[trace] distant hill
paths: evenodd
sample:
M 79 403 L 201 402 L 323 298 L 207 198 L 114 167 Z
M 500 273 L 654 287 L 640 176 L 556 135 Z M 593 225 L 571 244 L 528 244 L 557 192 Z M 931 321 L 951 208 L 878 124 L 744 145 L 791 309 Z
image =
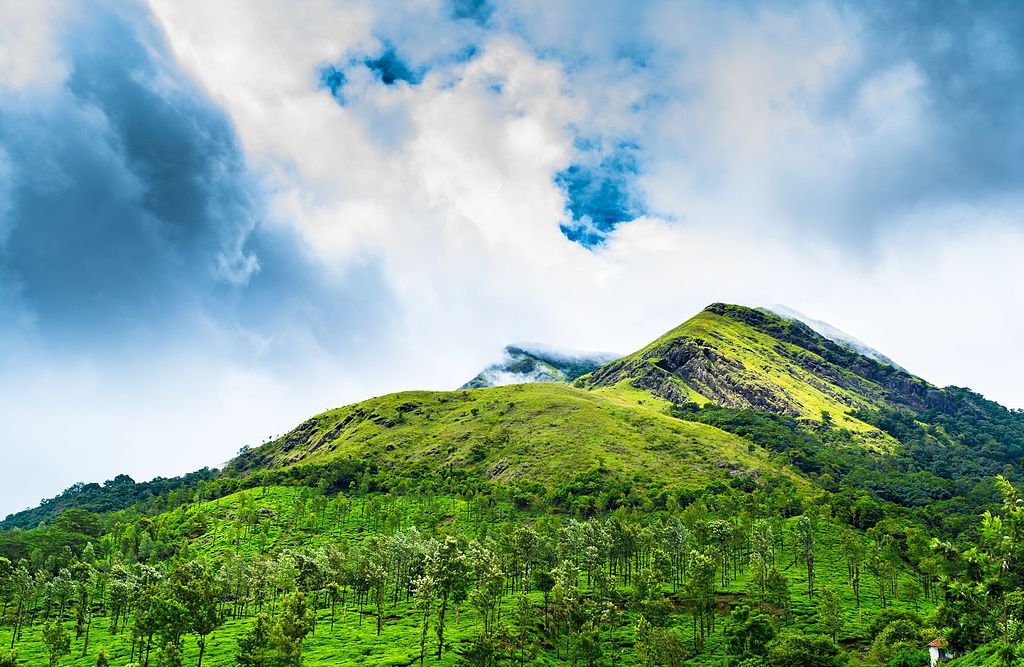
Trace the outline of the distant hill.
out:
M 102 484 L 94 483 L 78 483 L 70 487 L 57 496 L 42 501 L 39 506 L 11 514 L 0 523 L 0 530 L 33 528 L 41 523 L 48 524 L 61 513 L 70 509 L 80 509 L 95 513 L 104 513 L 120 510 L 165 494 L 180 488 L 216 478 L 218 471 L 205 468 L 199 471 L 172 478 L 158 477 L 146 482 L 137 482 L 127 475 L 120 475 Z
M 876 360 L 823 336 L 801 321 L 759 309 L 715 303 L 643 348 L 578 377 L 570 388 L 549 382 L 443 392 L 410 392 L 373 399 L 317 415 L 277 440 L 247 452 L 228 465 L 226 474 L 242 476 L 352 459 L 378 466 L 382 475 L 405 480 L 458 476 L 469 479 L 556 485 L 581 474 L 598 471 L 609 481 L 635 479 L 677 487 L 699 485 L 722 476 L 800 476 L 831 491 L 868 492 L 879 499 L 910 507 L 927 507 L 941 516 L 941 502 L 957 507 L 935 521 L 949 522 L 952 514 L 973 525 L 973 517 L 961 509 L 996 495 L 990 477 L 1018 465 L 1024 453 L 1024 416 L 959 387 L 939 388 L 892 365 Z M 535 375 L 556 376 L 532 356 L 523 355 Z
M 743 408 L 820 421 L 824 412 L 856 431 L 871 430 L 853 412 L 866 409 L 903 407 L 920 411 L 950 403 L 950 394 L 894 366 L 865 356 L 818 333 L 803 322 L 762 310 L 720 303 L 712 305 L 642 349 L 606 365 L 577 381 L 578 386 L 592 389 L 627 382 L 674 403 L 693 402 Z
M 508 345 L 504 350 L 502 361 L 488 366 L 460 389 L 491 387 L 515 384 L 543 382 L 555 382 L 566 383 L 594 370 L 619 356 L 608 353 L 589 353 L 570 351 L 561 351 L 535 344 Z

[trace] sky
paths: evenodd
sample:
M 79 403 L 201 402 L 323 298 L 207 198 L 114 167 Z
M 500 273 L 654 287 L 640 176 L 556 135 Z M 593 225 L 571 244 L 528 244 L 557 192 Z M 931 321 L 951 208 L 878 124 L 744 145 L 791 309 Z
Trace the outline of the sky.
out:
M 245 445 L 258 445 L 321 410 L 396 390 L 457 388 L 516 341 L 627 354 L 716 301 L 790 307 L 854 335 L 935 384 L 968 386 L 1010 407 L 1024 408 L 1024 300 L 1024 3 L 840 2 L 509 0 L 220 0 L 7 0 L 0 9 L 0 515 L 19 510 L 80 481 L 102 481 L 124 472 L 140 480 L 220 465 Z

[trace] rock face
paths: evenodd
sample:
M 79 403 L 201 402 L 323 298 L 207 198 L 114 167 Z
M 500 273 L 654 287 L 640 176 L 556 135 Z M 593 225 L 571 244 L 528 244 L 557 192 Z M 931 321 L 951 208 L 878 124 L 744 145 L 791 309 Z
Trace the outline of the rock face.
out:
M 614 359 L 617 355 L 602 353 L 588 353 L 568 351 L 557 351 L 537 345 L 523 345 L 508 345 L 504 350 L 504 359 L 500 362 L 489 366 L 471 380 L 463 385 L 460 389 L 480 388 L 539 382 L 568 383 Z
M 639 351 L 608 364 L 577 380 L 577 386 L 594 389 L 626 383 L 677 404 L 689 401 L 709 401 L 723 406 L 750 409 L 784 415 L 819 418 L 822 410 L 839 414 L 874 405 L 903 406 L 918 410 L 934 407 L 944 394 L 940 390 L 896 366 L 865 356 L 844 343 L 828 338 L 801 321 L 766 310 L 716 303 Z
M 800 412 L 796 403 L 782 387 L 765 382 L 755 373 L 750 373 L 742 361 L 722 353 L 713 343 L 697 338 L 679 337 L 621 360 L 608 364 L 581 380 L 582 385 L 594 389 L 628 380 L 633 387 L 649 391 L 657 396 L 678 404 L 693 400 L 696 394 L 717 404 L 730 407 L 740 407 L 795 416 Z

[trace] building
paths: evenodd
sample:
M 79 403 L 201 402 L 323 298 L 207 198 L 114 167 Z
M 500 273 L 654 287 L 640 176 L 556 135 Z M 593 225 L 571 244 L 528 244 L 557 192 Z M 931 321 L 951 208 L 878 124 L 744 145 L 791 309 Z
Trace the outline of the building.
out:
M 950 660 L 955 656 L 951 653 L 947 651 L 947 644 L 945 638 L 939 637 L 928 644 L 928 648 L 930 659 L 930 667 L 934 667 L 938 664 Z

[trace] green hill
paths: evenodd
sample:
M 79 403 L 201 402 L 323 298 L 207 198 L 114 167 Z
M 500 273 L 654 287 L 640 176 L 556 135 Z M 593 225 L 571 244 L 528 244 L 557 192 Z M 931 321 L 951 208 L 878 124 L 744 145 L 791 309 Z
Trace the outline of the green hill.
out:
M 603 367 L 576 382 L 583 388 L 599 388 L 626 382 L 675 403 L 713 403 L 726 407 L 743 408 L 818 421 L 826 411 L 843 425 L 881 442 L 887 440 L 881 431 L 850 415 L 855 410 L 894 406 L 902 395 L 926 396 L 933 389 L 927 383 L 904 372 L 862 356 L 818 334 L 802 323 L 763 311 L 716 303 L 638 351 Z
M 448 392 L 406 392 L 375 398 L 318 415 L 277 440 L 244 453 L 228 465 L 227 474 L 247 475 L 255 471 L 325 463 L 340 458 L 369 460 L 395 478 L 410 481 L 452 476 L 506 483 L 521 480 L 552 487 L 578 475 L 595 472 L 608 482 L 632 480 L 646 487 L 661 485 L 701 488 L 714 479 L 779 475 L 797 481 L 798 475 L 770 458 L 766 449 L 709 425 L 675 419 L 654 409 L 610 396 L 552 383 L 541 383 Z

